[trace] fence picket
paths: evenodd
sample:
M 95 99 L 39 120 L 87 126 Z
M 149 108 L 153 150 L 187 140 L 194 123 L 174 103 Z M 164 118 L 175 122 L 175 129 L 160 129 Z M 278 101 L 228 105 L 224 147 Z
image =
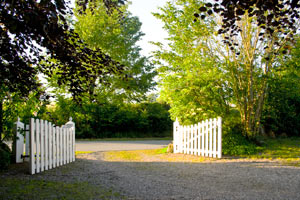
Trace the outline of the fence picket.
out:
M 35 131 L 36 137 L 36 172 L 39 173 L 40 171 L 40 123 L 39 119 L 36 119 L 36 133 Z
M 213 157 L 215 158 L 217 154 L 216 146 L 217 140 L 216 136 L 217 124 L 217 120 L 215 117 L 213 120 Z
M 204 137 L 205 133 L 204 135 L 205 132 L 204 131 L 205 127 L 204 124 L 205 126 L 204 121 L 202 121 L 201 124 L 201 156 L 204 156 Z
M 52 124 L 50 121 L 48 124 L 48 134 L 49 150 L 49 156 L 48 154 L 49 164 L 48 169 L 52 169 L 53 161 L 53 131 Z
M 190 130 L 191 134 L 191 138 L 190 149 L 190 154 L 192 154 L 193 156 L 194 152 L 194 125 L 191 125 L 190 128 L 191 132 Z
M 71 161 L 75 161 L 75 124 L 74 127 L 72 129 L 72 136 L 73 150 L 72 149 L 73 156 L 73 160 Z
M 222 118 L 220 116 L 218 119 L 218 158 L 221 158 L 222 156 L 222 125 L 221 127 L 222 122 Z
M 66 129 L 66 134 L 67 132 L 66 139 L 67 137 L 66 141 L 67 153 L 67 159 L 66 163 L 69 163 L 69 157 L 70 147 L 69 138 L 70 130 L 68 129 Z
M 49 160 L 48 155 L 49 149 L 47 148 L 49 148 L 48 133 L 49 132 L 48 129 L 48 121 L 43 122 L 45 123 L 45 141 L 44 139 L 45 143 L 45 158 L 44 156 L 45 162 L 45 170 L 48 170 Z
M 26 127 L 25 136 L 26 141 L 25 148 L 25 155 L 30 155 L 30 141 L 29 143 L 30 139 L 30 124 L 25 126 Z M 27 158 L 26 161 L 29 161 Z M 30 122 L 31 124 L 31 121 Z
M 35 122 L 33 118 L 31 118 L 30 121 L 30 174 L 35 174 L 35 144 L 34 146 L 35 142 L 35 125 L 34 121 Z
M 40 128 L 41 144 L 41 172 L 45 171 L 44 170 L 44 155 L 45 151 L 44 153 L 45 140 L 44 135 L 45 131 L 44 120 L 40 120 Z
M 58 151 L 59 149 L 58 158 L 59 162 L 58 160 L 58 166 L 60 166 L 64 163 L 62 163 L 63 159 L 63 133 L 61 128 L 59 127 L 57 127 L 57 133 L 59 138 Z
M 212 149 L 212 140 L 213 136 L 212 138 L 213 134 L 213 123 L 211 122 L 213 122 L 211 118 L 209 121 L 209 157 L 212 157 L 212 152 L 213 154 Z
M 64 146 L 63 144 L 64 148 L 64 164 L 68 163 L 67 162 L 67 130 L 68 129 L 64 128 Z

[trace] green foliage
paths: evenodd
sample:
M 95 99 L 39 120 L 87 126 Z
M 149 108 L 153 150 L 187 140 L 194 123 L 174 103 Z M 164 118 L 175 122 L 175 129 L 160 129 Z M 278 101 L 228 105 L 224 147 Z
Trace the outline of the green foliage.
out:
M 300 93 L 299 95 L 300 87 L 300 77 L 294 74 L 290 74 L 280 79 L 274 79 L 270 84 L 270 89 L 266 103 L 265 108 L 263 115 L 263 122 L 266 132 L 273 131 L 277 135 L 284 134 L 290 136 L 300 136 Z
M 222 141 L 222 153 L 225 155 L 235 156 L 244 155 L 250 155 L 254 154 L 258 152 L 257 147 L 254 143 L 250 141 L 240 133 L 242 133 L 242 128 L 238 126 L 236 126 L 227 131 L 224 131 Z
M 125 66 L 124 72 L 127 77 L 125 80 L 112 75 L 105 77 L 112 85 L 96 84 L 98 94 L 100 93 L 106 96 L 113 96 L 121 101 L 139 101 L 145 99 L 145 95 L 149 90 L 153 88 L 155 84 L 153 78 L 156 74 L 152 63 L 150 63 L 149 59 L 140 55 L 141 48 L 136 44 L 144 34 L 140 30 L 142 25 L 138 18 L 131 15 L 126 5 L 113 9 L 107 12 L 105 2 L 102 0 L 97 0 L 89 3 L 87 8 L 83 13 L 80 8 L 75 9 L 75 14 L 77 19 L 74 23 L 75 30 L 84 41 L 93 49 L 99 48 L 115 60 L 121 63 Z
M 48 101 L 48 95 L 44 91 L 44 87 L 39 87 L 34 91 L 30 92 L 26 98 L 21 96 L 17 93 L 10 93 L 12 94 L 7 93 L 7 95 L 2 102 L 2 106 L 3 134 L 4 135 L 0 140 L 1 141 L 10 139 L 13 137 L 14 131 L 15 122 L 17 121 L 17 117 L 20 117 L 21 121 L 28 124 L 30 118 L 35 116 L 40 117 L 46 112 L 46 106 L 49 102 Z
M 249 157 L 254 158 L 258 158 L 277 159 L 281 159 L 284 161 L 294 161 L 298 162 L 298 167 L 300 163 L 299 164 L 300 158 L 299 159 L 300 151 L 300 145 L 299 147 L 300 141 L 300 137 L 291 137 L 289 138 L 264 139 L 264 144 L 259 150 L 260 154 L 252 155 Z
M 234 32 L 222 31 L 226 25 L 221 26 L 220 21 L 223 17 L 209 10 L 210 14 L 206 16 L 202 15 L 200 19 L 193 22 L 198 9 L 204 5 L 206 1 L 187 0 L 169 1 L 162 9 L 160 13 L 153 14 L 164 23 L 164 27 L 169 33 L 168 44 L 166 48 L 161 43 L 156 44 L 160 49 L 154 53 L 160 67 L 158 70 L 161 80 L 159 84 L 161 88 L 161 100 L 168 103 L 171 107 L 170 111 L 173 121 L 177 116 L 182 124 L 192 124 L 208 118 L 219 116 L 226 118 L 231 118 L 232 110 L 238 110 L 240 116 L 238 121 L 242 126 L 242 133 L 249 138 L 254 138 L 259 134 L 261 122 L 262 110 L 269 87 L 268 83 L 277 71 L 280 59 L 287 52 L 286 48 L 290 48 L 292 44 L 290 40 L 276 32 L 269 37 L 261 37 L 265 32 L 265 27 L 257 17 L 246 12 L 239 19 Z
M 169 47 L 165 48 L 160 44 L 155 44 L 161 49 L 154 54 L 160 67 L 158 70 L 160 78 L 159 86 L 161 87 L 160 100 L 167 102 L 171 107 L 170 111 L 173 121 L 177 116 L 182 124 L 189 124 L 196 123 L 204 119 L 220 116 L 224 117 L 228 115 L 230 111 L 229 103 L 231 98 L 230 89 L 226 88 L 227 81 L 223 70 L 218 59 L 219 56 L 211 49 L 212 43 L 218 44 L 215 39 L 216 26 L 214 20 L 192 22 L 193 16 L 201 4 L 201 2 L 192 0 L 182 0 L 174 2 L 167 3 L 165 7 L 161 8 L 161 12 L 154 15 L 164 23 L 164 28 L 169 32 Z
M 9 147 L 4 143 L 0 142 L 0 170 L 7 169 L 10 164 L 11 158 L 11 152 Z
M 132 103 L 122 104 L 110 103 L 106 101 L 96 101 L 91 104 L 88 100 L 81 105 L 76 104 L 70 99 L 60 97 L 59 100 L 55 106 L 49 107 L 48 114 L 44 117 L 58 125 L 61 125 L 67 122 L 69 117 L 72 116 L 74 121 L 76 124 L 76 138 L 97 138 L 136 137 L 162 137 L 171 136 L 172 132 L 172 122 L 170 119 L 168 111 L 169 107 L 163 104 L 155 103 L 138 103 L 134 104 Z
M 282 65 L 279 72 L 269 82 L 269 92 L 266 101 L 266 103 L 263 114 L 263 124 L 267 132 L 271 131 L 278 135 L 284 134 L 290 136 L 300 136 L 300 92 L 299 94 L 300 88 L 300 40 L 299 38 L 295 48 L 291 51 L 291 56 L 286 59 L 282 60 Z

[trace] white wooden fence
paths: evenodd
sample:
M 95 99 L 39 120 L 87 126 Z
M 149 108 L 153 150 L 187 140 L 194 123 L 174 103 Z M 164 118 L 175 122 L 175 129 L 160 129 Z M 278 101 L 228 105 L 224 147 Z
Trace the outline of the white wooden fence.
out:
M 189 126 L 181 126 L 177 119 L 174 123 L 173 132 L 173 145 L 174 153 L 180 153 L 196 155 L 210 157 L 215 157 L 222 158 L 222 120 L 219 116 L 219 118 L 211 119 L 200 122 L 200 123 Z
M 23 155 L 24 149 L 24 136 L 19 132 L 24 128 L 24 124 L 18 120 L 17 124 L 17 138 L 15 146 L 16 148 L 16 162 L 18 163 L 23 162 L 23 158 L 29 155 L 30 171 L 29 169 L 30 174 L 34 174 L 66 164 L 75 161 L 75 125 L 71 117 L 69 122 L 64 125 L 60 127 L 56 126 L 50 122 L 45 120 L 35 119 L 31 118 L 30 123 L 29 130 L 25 128 L 26 141 L 25 156 Z

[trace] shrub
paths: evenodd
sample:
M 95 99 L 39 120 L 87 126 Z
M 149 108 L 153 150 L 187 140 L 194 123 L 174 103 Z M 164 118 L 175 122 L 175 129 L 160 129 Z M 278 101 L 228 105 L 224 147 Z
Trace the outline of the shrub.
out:
M 80 105 L 77 105 L 68 99 L 65 99 L 61 97 L 55 106 L 48 110 L 52 119 L 47 119 L 49 120 L 57 125 L 61 125 L 67 122 L 69 117 L 72 116 L 76 126 L 76 138 L 100 138 L 141 137 L 164 137 L 172 135 L 172 122 L 168 112 L 169 108 L 167 105 L 158 103 L 124 103 L 102 102 L 92 102 L 86 101 Z
M 242 135 L 242 130 L 240 126 L 235 126 L 226 131 L 224 131 L 222 142 L 222 151 L 224 155 L 230 155 L 234 156 L 243 155 L 249 155 L 257 153 L 257 146 L 252 142 Z
M 11 156 L 11 152 L 8 146 L 5 143 L 1 143 L 0 141 L 0 170 L 7 169 L 10 164 Z
M 270 90 L 267 97 L 263 112 L 262 121 L 267 133 L 273 132 L 278 136 L 284 133 L 289 136 L 300 136 L 300 98 L 299 89 L 300 91 L 299 77 L 296 75 L 291 73 L 279 79 L 275 79 L 270 82 Z

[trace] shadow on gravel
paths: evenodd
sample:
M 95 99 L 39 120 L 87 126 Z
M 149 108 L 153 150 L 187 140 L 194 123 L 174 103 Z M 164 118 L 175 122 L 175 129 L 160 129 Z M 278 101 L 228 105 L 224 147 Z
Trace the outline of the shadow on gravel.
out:
M 83 173 L 88 173 L 90 177 L 97 177 L 106 185 L 112 185 L 118 191 L 127 196 L 139 199 L 300 199 L 299 189 L 300 187 L 300 168 L 288 166 L 284 166 L 279 163 L 270 161 L 259 160 L 224 159 L 211 162 L 196 163 L 184 162 L 111 162 L 102 160 L 102 153 L 97 152 L 81 158 L 81 162 L 89 163 L 90 174 L 86 169 Z
M 300 168 L 279 165 L 279 163 L 263 161 L 241 161 L 227 159 L 210 162 L 199 163 L 179 162 L 114 162 L 104 161 L 102 152 L 92 153 L 93 154 L 80 155 L 75 162 L 31 176 L 26 171 L 27 165 L 14 165 L 7 171 L 0 173 L 0 178 L 16 178 L 24 180 L 32 180 L 55 181 L 66 183 L 76 183 L 80 182 L 89 184 L 91 187 L 98 186 L 104 187 L 109 191 L 113 191 L 121 194 L 121 197 L 105 198 L 108 199 L 122 199 L 126 197 L 129 199 L 160 199 L 164 200 L 173 199 L 285 199 L 300 199 Z M 106 199 L 96 197 L 92 199 Z

